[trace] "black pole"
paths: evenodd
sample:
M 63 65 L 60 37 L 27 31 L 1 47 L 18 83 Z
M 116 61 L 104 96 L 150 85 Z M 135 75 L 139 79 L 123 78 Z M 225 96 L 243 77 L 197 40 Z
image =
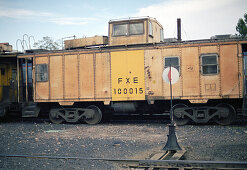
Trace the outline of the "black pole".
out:
M 177 20 L 177 39 L 180 43 L 181 41 L 181 20 L 179 17 Z
M 181 150 L 181 148 L 178 143 L 177 141 L 177 137 L 176 137 L 174 121 L 173 115 L 172 102 L 172 82 L 171 84 L 172 78 L 172 73 L 171 60 L 170 63 L 170 72 L 169 70 L 168 77 L 170 84 L 170 92 L 171 98 L 170 115 L 171 123 L 169 125 L 169 130 L 168 139 L 166 144 L 164 148 L 162 149 L 165 150 L 170 151 L 174 151 Z M 170 77 L 169 79 L 169 74 L 170 73 Z
M 173 119 L 173 111 L 172 106 L 173 108 L 172 97 L 172 82 L 171 84 L 172 79 L 172 75 L 171 71 L 172 73 L 171 67 L 171 63 L 170 65 L 170 72 L 169 70 L 170 76 L 170 81 L 169 79 L 170 87 L 170 97 L 171 95 L 170 104 L 171 104 L 170 109 L 170 114 L 171 124 L 174 124 Z M 169 74 L 168 75 L 169 77 Z

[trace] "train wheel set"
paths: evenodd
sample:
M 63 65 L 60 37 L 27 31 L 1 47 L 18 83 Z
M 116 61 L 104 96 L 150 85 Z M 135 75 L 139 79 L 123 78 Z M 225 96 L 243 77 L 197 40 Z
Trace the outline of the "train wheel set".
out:
M 181 126 L 191 123 L 201 124 L 205 124 L 209 122 L 214 122 L 220 125 L 230 125 L 236 120 L 237 116 L 235 108 L 230 104 L 225 103 L 221 103 L 214 106 L 188 106 L 185 104 L 175 104 L 172 109 L 173 109 L 173 118 L 176 125 Z M 133 106 L 126 106 L 126 104 L 122 106 L 118 104 L 115 108 L 111 108 L 111 110 L 107 110 L 108 107 L 94 105 L 90 105 L 84 108 L 76 106 L 67 106 L 61 107 L 63 106 L 53 107 L 49 112 L 49 118 L 52 123 L 58 124 L 67 122 L 68 123 L 78 123 L 82 122 L 93 125 L 102 122 L 103 117 L 107 117 L 108 114 L 114 114 L 114 109 L 118 112 L 124 112 L 120 109 L 124 109 L 126 114 L 131 114 L 133 113 L 138 114 L 153 115 L 148 112 L 143 111 L 139 108 L 145 107 L 143 105 L 137 108 L 129 108 Z M 128 107 L 129 107 L 128 111 L 126 109 Z M 168 115 L 167 113 L 163 115 Z M 135 110 L 135 112 L 131 111 Z
M 51 109 L 49 113 L 49 118 L 52 123 L 59 124 L 65 122 L 74 123 L 78 122 L 82 120 L 86 123 L 89 124 L 97 124 L 101 121 L 102 117 L 102 113 L 100 109 L 96 106 L 95 105 L 91 105 L 86 108 L 87 109 L 77 108 L 65 108 L 67 107 L 55 108 Z
M 208 123 L 210 120 L 215 122 L 220 125 L 229 125 L 235 121 L 236 117 L 236 112 L 233 106 L 229 104 L 224 103 L 220 103 L 222 104 L 219 104 L 214 107 L 205 106 L 203 107 L 189 107 L 183 104 L 178 104 L 173 107 L 174 113 L 174 121 L 175 121 L 177 125 L 185 125 L 189 122 L 192 121 L 196 123 Z

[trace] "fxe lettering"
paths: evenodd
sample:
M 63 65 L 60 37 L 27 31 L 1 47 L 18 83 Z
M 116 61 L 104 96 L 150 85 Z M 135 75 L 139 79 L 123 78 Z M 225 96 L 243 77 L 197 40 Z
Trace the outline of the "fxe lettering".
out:
M 132 82 L 130 77 L 126 77 L 125 80 L 125 84 L 136 83 L 134 84 L 138 83 L 138 77 L 133 77 L 133 81 Z M 123 78 L 121 77 L 119 78 L 118 79 L 118 84 L 122 83 L 123 82 Z

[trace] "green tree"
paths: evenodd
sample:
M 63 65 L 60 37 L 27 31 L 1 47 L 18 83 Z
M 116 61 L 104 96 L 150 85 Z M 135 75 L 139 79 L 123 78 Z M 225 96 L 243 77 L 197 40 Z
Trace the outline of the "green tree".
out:
M 40 49 L 54 50 L 58 50 L 60 47 L 59 43 L 54 41 L 53 40 L 51 37 L 45 36 L 47 37 L 43 37 L 43 39 L 38 41 L 39 42 L 34 43 L 34 47 Z
M 241 37 L 246 37 L 247 35 L 247 13 L 244 14 L 244 19 L 240 18 L 238 21 L 236 28 L 236 29 Z

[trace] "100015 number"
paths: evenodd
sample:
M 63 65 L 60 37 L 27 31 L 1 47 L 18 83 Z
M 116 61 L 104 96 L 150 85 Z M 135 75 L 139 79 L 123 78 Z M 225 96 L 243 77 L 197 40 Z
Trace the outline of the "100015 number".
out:
M 114 87 L 114 94 L 143 94 L 143 88 L 122 88 L 124 89 L 120 88 L 116 89 Z

